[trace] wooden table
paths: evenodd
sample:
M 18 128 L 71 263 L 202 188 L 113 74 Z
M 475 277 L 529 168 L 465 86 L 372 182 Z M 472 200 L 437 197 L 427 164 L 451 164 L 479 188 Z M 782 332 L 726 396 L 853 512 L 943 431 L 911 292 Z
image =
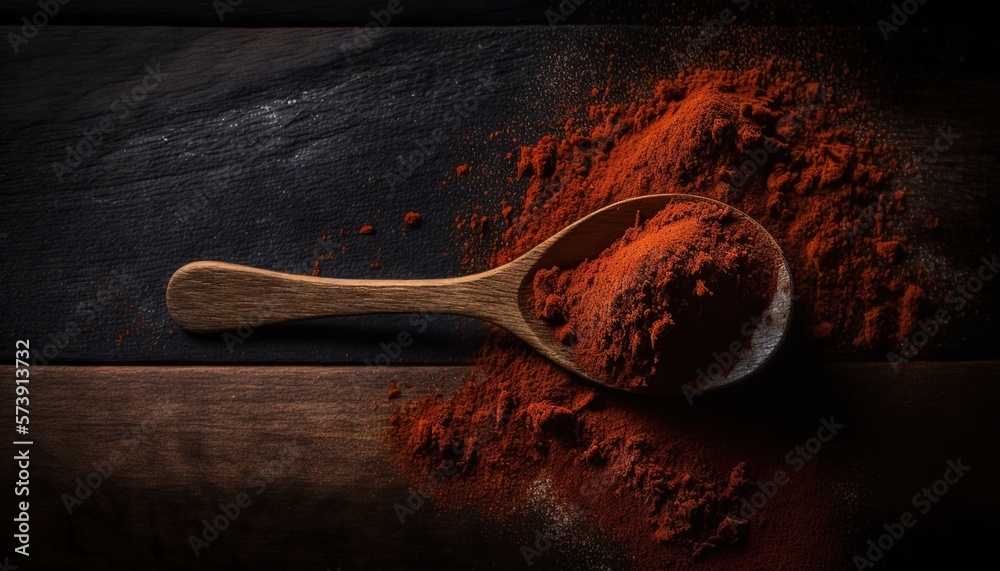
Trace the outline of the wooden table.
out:
M 214 259 L 302 273 L 327 251 L 335 255 L 318 266 L 323 276 L 378 278 L 435 277 L 467 272 L 453 218 L 473 212 L 491 213 L 523 191 L 506 156 L 556 127 L 569 102 L 549 97 L 551 83 L 606 74 L 614 86 L 626 84 L 641 63 L 653 74 L 671 72 L 654 57 L 660 45 L 682 46 L 691 30 L 677 28 L 719 11 L 684 2 L 685 14 L 657 12 L 650 28 L 638 8 L 583 7 L 571 25 L 545 26 L 545 8 L 512 1 L 493 11 L 455 2 L 452 13 L 407 5 L 398 22 L 359 48 L 356 28 L 262 28 L 160 27 L 156 24 L 218 25 L 209 3 L 73 4 L 15 53 L 5 47 L 0 62 L 0 158 L 3 336 L 12 353 L 15 339 L 29 339 L 36 350 L 31 385 L 31 559 L 10 558 L 23 569 L 228 568 L 360 569 L 520 568 L 524 530 L 500 526 L 474 513 L 451 514 L 429 507 L 401 526 L 392 509 L 408 492 L 381 439 L 389 381 L 404 385 L 404 400 L 458 385 L 486 331 L 482 323 L 436 315 L 390 368 L 367 366 L 400 331 L 416 331 L 410 315 L 339 319 L 260 329 L 238 339 L 181 333 L 166 314 L 163 291 L 172 270 L 193 259 Z M 832 413 L 851 428 L 822 461 L 855 494 L 844 506 L 845 556 L 852 555 L 909 506 L 909 497 L 941 476 L 946 461 L 959 457 L 974 468 L 878 566 L 903 569 L 927 565 L 969 568 L 997 561 L 989 547 L 997 532 L 997 358 L 999 294 L 989 285 L 960 318 L 898 374 L 879 358 L 836 355 L 796 337 L 762 377 L 699 403 L 698 411 L 737 431 L 764 426 L 798 441 L 802 427 Z M 934 213 L 946 231 L 913 236 L 925 253 L 948 260 L 944 286 L 996 251 L 995 224 L 1000 82 L 979 66 L 984 35 L 970 28 L 956 35 L 947 25 L 967 21 L 928 2 L 923 27 L 943 12 L 940 26 L 906 30 L 888 44 L 872 26 L 871 6 L 796 12 L 777 1 L 746 21 L 778 28 L 734 27 L 712 48 L 739 50 L 751 33 L 776 51 L 810 57 L 817 49 L 863 71 L 889 133 L 902 148 L 920 152 L 944 124 L 963 134 L 954 152 L 941 156 L 910 202 L 915 216 Z M 356 1 L 328 11 L 305 1 L 280 10 L 247 1 L 225 17 L 223 25 L 357 25 L 382 6 Z M 220 536 L 196 558 L 187 538 L 241 493 L 252 501 Z M 396 161 L 441 124 L 455 125 L 422 165 L 393 185 Z M 110 462 L 112 472 L 69 514 L 65 496 Z M 66 145 L 76 145 L 105 120 L 109 130 L 76 165 L 68 165 Z M 580 569 L 580 554 L 569 548 L 537 562 L 546 569 Z M 16 1 L 0 10 L 9 32 L 38 6 Z M 491 184 L 488 198 L 454 172 L 460 163 Z M 424 215 L 420 229 L 402 233 L 402 215 L 412 209 Z M 455 122 L 449 114 L 478 90 L 473 111 Z M 141 99 L 110 106 L 139 86 L 147 91 Z M 13 406 L 13 383 L 0 394 L 5 410 Z M 375 236 L 357 234 L 362 223 L 376 226 Z M 611 52 L 618 60 L 609 72 L 602 63 Z M 262 490 L 253 477 L 275 476 Z M 852 567 L 847 557 L 830 568 Z

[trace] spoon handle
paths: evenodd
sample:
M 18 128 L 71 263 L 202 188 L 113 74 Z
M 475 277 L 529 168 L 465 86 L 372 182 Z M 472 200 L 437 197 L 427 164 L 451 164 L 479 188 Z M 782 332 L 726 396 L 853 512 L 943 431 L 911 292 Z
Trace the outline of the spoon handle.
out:
M 173 274 L 167 288 L 167 307 L 174 320 L 184 329 L 195 332 L 220 332 L 248 325 L 252 327 L 303 319 L 376 313 L 448 313 L 489 319 L 499 293 L 496 288 L 504 283 L 493 271 L 456 278 L 408 280 L 335 279 L 287 274 L 221 262 L 202 261 L 187 264 Z

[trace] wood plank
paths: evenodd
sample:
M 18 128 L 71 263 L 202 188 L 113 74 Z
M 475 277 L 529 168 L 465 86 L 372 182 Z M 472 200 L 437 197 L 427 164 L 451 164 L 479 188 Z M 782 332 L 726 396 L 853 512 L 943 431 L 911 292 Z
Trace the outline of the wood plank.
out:
M 407 486 L 384 446 L 381 434 L 390 409 L 385 390 L 390 379 L 403 386 L 404 399 L 456 388 L 469 370 L 463 367 L 52 367 L 34 372 L 31 382 L 31 563 L 44 568 L 106 569 L 341 568 L 420 569 L 441 566 L 475 569 L 520 567 L 519 546 L 527 529 L 501 527 L 473 513 L 450 514 L 430 504 L 402 526 L 391 508 L 407 496 Z M 821 464 L 834 478 L 833 495 L 853 499 L 843 505 L 847 553 L 855 552 L 886 523 L 910 508 L 910 496 L 940 477 L 947 460 L 959 457 L 973 469 L 879 565 L 892 569 L 950 561 L 959 566 L 980 565 L 992 558 L 987 539 L 1000 531 L 994 514 L 999 510 L 996 412 L 1000 388 L 996 383 L 1000 363 L 962 362 L 912 365 L 895 376 L 886 364 L 837 365 L 798 378 L 795 385 L 766 377 L 729 390 L 705 395 L 693 410 L 681 400 L 663 400 L 665 414 L 698 414 L 743 433 L 780 433 L 790 446 L 801 441 L 800 426 L 814 426 L 817 418 L 832 414 L 846 426 L 843 439 L 823 454 Z M 196 558 L 186 539 L 201 530 L 201 520 L 217 516 L 219 502 L 231 502 L 242 492 L 253 500 L 233 523 Z M 62 498 L 99 466 L 118 459 L 90 496 L 68 514 Z M 260 494 L 252 477 L 270 465 L 275 477 Z M 566 568 L 578 568 L 584 554 L 570 549 L 558 556 Z M 13 390 L 3 390 L 0 403 L 12 407 Z M 291 444 L 302 448 L 294 460 L 282 449 Z M 7 440 L 4 453 L 14 452 Z
M 380 565 L 404 569 L 414 556 L 391 545 L 416 546 L 431 537 L 442 549 L 424 549 L 423 558 L 433 565 L 464 544 L 464 533 L 427 512 L 431 533 L 416 526 L 401 527 L 391 507 L 408 493 L 383 452 L 379 436 L 387 411 L 386 382 L 402 375 L 365 368 L 162 368 L 50 367 L 33 379 L 32 476 L 33 521 L 37 521 L 36 548 L 30 562 L 52 567 L 105 568 L 265 568 L 269 565 L 302 569 L 355 568 L 376 550 L 385 548 Z M 243 492 L 253 499 L 226 534 L 195 558 L 187 536 L 201 534 L 203 519 L 218 516 L 219 502 L 233 502 Z M 69 516 L 61 498 L 64 493 L 74 494 L 77 476 L 86 479 L 96 463 L 111 462 L 117 452 L 122 461 L 90 497 Z M 427 367 L 404 375 L 428 385 L 456 381 L 463 371 Z M 261 494 L 255 475 L 264 470 L 276 475 Z M 291 445 L 303 448 L 300 458 L 285 449 Z
M 638 67 L 659 78 L 675 74 L 665 53 L 685 44 L 689 32 L 672 28 L 616 27 L 384 29 L 370 45 L 356 46 L 354 29 L 249 29 L 48 27 L 19 54 L 0 57 L 0 119 L 7 133 L 0 139 L 3 255 L 0 321 L 5 339 L 28 337 L 42 347 L 51 342 L 54 363 L 361 363 L 379 358 L 401 331 L 414 332 L 409 316 L 350 319 L 260 330 L 234 344 L 217 335 L 193 336 L 179 332 L 165 311 L 165 286 L 172 272 L 189 261 L 211 259 L 303 273 L 321 256 L 321 274 L 329 277 L 420 278 L 456 276 L 471 270 L 461 263 L 464 236 L 453 227 L 456 215 L 499 212 L 501 200 L 516 201 L 524 182 L 510 183 L 519 146 L 559 127 L 572 101 L 586 101 L 592 84 L 610 82 L 619 98 L 635 85 Z M 934 142 L 936 128 L 946 125 L 963 134 L 952 152 L 943 155 L 917 186 L 911 205 L 920 259 L 935 262 L 930 277 L 942 291 L 977 269 L 981 256 L 994 254 L 996 213 L 1000 211 L 995 135 L 1000 129 L 1000 84 L 940 69 L 941 62 L 916 52 L 893 53 L 873 30 L 761 30 L 736 27 L 711 47 L 738 52 L 751 44 L 809 62 L 816 54 L 863 70 L 862 84 L 877 86 L 888 134 L 904 151 L 918 153 Z M 1000 296 L 991 284 L 921 352 L 920 359 L 994 358 L 1000 342 Z M 396 357 L 406 363 L 461 363 L 481 343 L 485 329 L 478 321 L 443 317 L 427 326 L 416 344 Z M 124 119 L 117 116 L 95 151 L 59 181 L 52 167 L 107 117 L 114 102 L 147 79 L 151 87 Z M 398 158 L 412 152 L 443 124 L 446 137 L 401 184 L 389 175 L 402 169 Z M 402 218 L 409 209 L 424 214 L 420 229 L 402 233 Z M 923 234 L 919 228 L 926 213 L 941 217 L 941 232 Z M 135 278 L 124 288 L 108 284 L 114 272 Z M 358 235 L 361 224 L 374 224 L 376 235 Z M 455 166 L 470 163 L 470 174 L 457 178 Z M 463 115 L 454 110 L 465 102 L 473 109 Z M 501 229 L 489 228 L 485 240 L 494 239 Z M 97 287 L 112 293 L 100 301 Z

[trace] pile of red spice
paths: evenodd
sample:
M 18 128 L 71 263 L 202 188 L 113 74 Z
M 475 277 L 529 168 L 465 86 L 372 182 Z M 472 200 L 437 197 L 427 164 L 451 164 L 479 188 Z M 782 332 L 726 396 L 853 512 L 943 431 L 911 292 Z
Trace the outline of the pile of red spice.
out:
M 577 219 L 613 202 L 647 194 L 675 192 L 703 195 L 737 207 L 762 224 L 776 237 L 791 264 L 796 293 L 803 298 L 796 308 L 813 338 L 858 349 L 886 349 L 911 331 L 927 297 L 921 288 L 899 272 L 899 262 L 906 258 L 906 239 L 894 226 L 894 216 L 904 209 L 904 193 L 891 187 L 889 173 L 897 167 L 895 154 L 877 133 L 857 125 L 858 94 L 835 93 L 793 65 L 766 60 L 743 72 L 698 70 L 686 76 L 657 84 L 649 98 L 625 105 L 599 104 L 589 107 L 589 121 L 567 120 L 562 133 L 544 136 L 536 145 L 522 147 L 517 174 L 529 182 L 519 213 L 506 230 L 494 263 L 506 263 Z M 862 212 L 877 203 L 874 228 L 862 225 Z
M 747 343 L 746 324 L 762 316 L 774 295 L 779 258 L 757 225 L 727 208 L 704 201 L 674 202 L 647 221 L 640 221 L 597 257 L 568 270 L 556 267 L 540 270 L 534 275 L 532 299 L 536 316 L 555 325 L 558 339 L 573 348 L 574 362 L 590 376 L 630 390 L 647 389 L 680 392 L 680 387 L 695 380 L 697 370 L 713 362 L 713 353 L 725 352 L 734 342 Z
M 903 207 L 903 194 L 889 189 L 893 154 L 857 115 L 863 104 L 856 93 L 832 93 L 794 63 L 762 61 L 738 71 L 700 69 L 663 82 L 628 104 L 593 104 L 586 119 L 570 118 L 562 130 L 522 149 L 516 172 L 528 185 L 520 205 L 504 205 L 502 244 L 492 257 L 493 266 L 509 261 L 580 218 L 614 202 L 644 194 L 675 193 L 699 194 L 736 206 L 774 234 L 789 260 L 798 297 L 794 309 L 812 337 L 863 349 L 883 347 L 910 329 L 926 296 L 900 269 L 907 243 L 892 220 Z M 780 467 L 790 442 L 720 428 L 688 411 L 686 403 L 638 397 L 604 389 L 569 375 L 502 330 L 493 332 L 464 387 L 448 397 L 429 397 L 394 409 L 387 436 L 416 481 L 451 461 L 457 472 L 433 495 L 439 508 L 473 505 L 505 518 L 544 480 L 547 492 L 563 503 L 581 507 L 609 539 L 629 553 L 634 568 L 657 569 L 700 563 L 713 568 L 828 568 L 840 552 L 823 472 L 806 468 L 752 520 L 732 516 L 748 493 Z M 881 205 L 873 228 L 859 227 L 860 212 L 874 202 Z

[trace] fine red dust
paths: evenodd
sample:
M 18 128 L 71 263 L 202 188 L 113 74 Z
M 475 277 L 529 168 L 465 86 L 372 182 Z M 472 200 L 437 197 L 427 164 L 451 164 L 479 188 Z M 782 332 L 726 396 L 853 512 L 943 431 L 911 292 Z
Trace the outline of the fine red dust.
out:
M 555 325 L 557 339 L 573 348 L 574 360 L 588 375 L 627 389 L 676 389 L 695 380 L 697 370 L 712 362 L 713 353 L 725 352 L 734 341 L 746 345 L 746 325 L 763 314 L 774 294 L 779 259 L 755 224 L 729 209 L 707 202 L 677 202 L 669 205 L 651 219 L 633 227 L 596 258 L 567 269 L 555 268 L 539 270 L 534 277 L 532 298 L 535 315 Z
M 856 94 L 826 91 L 796 65 L 763 60 L 744 72 L 697 70 L 658 84 L 651 92 L 626 104 L 593 104 L 585 121 L 569 119 L 562 130 L 522 148 L 516 173 L 528 186 L 519 204 L 505 206 L 503 241 L 492 257 L 493 266 L 508 262 L 577 220 L 616 201 L 647 194 L 670 193 L 700 194 L 741 209 L 768 229 L 779 242 L 789 261 L 797 296 L 794 309 L 811 337 L 863 351 L 885 347 L 910 325 L 926 296 L 897 268 L 907 254 L 906 239 L 893 224 L 904 195 L 890 188 L 891 151 L 877 134 L 851 121 L 864 107 Z M 698 565 L 715 568 L 827 568 L 840 554 L 827 481 L 815 466 L 806 467 L 749 521 L 731 517 L 760 482 L 772 477 L 792 443 L 746 425 L 736 431 L 680 399 L 646 399 L 593 386 L 554 366 L 507 333 L 496 330 L 484 346 L 464 387 L 446 398 L 431 397 L 394 409 L 387 435 L 416 480 L 453 460 L 458 470 L 433 497 L 439 509 L 473 505 L 504 519 L 526 498 L 535 481 L 549 480 L 551 493 L 564 502 L 585 508 L 601 531 L 629 553 L 634 568 L 657 569 Z M 872 203 L 883 204 L 873 228 L 858 228 L 859 213 Z

